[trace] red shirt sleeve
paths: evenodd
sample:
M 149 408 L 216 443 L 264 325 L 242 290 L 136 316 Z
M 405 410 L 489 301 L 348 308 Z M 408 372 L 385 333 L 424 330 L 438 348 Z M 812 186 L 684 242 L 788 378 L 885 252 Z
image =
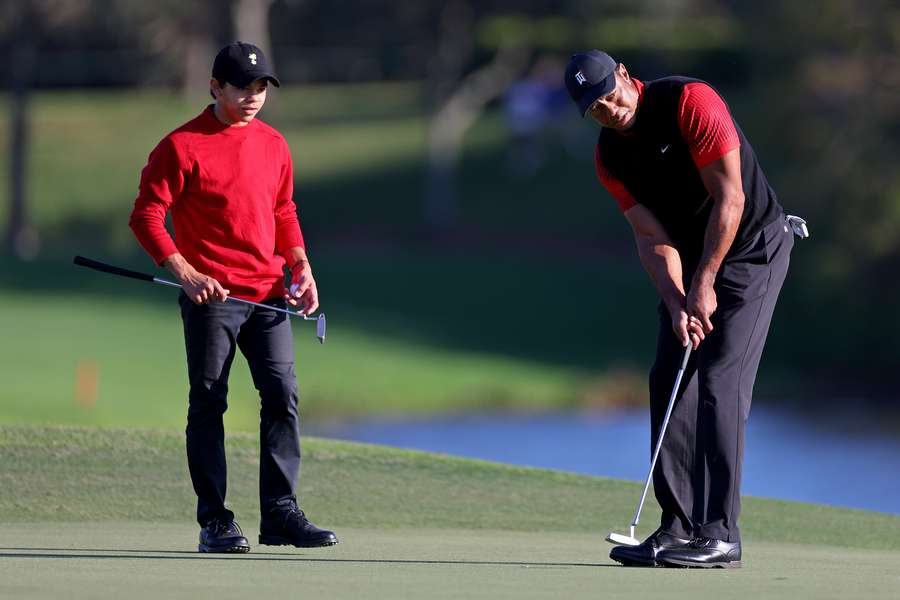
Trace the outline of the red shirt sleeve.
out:
M 595 166 L 598 178 L 607 190 L 613 197 L 616 201 L 620 209 L 623 213 L 638 203 L 626 188 L 623 182 L 618 179 L 606 168 L 601 159 L 598 145 L 595 150 Z
M 707 84 L 696 82 L 684 85 L 678 108 L 678 116 L 681 133 L 687 144 L 695 165 L 700 169 L 721 158 L 729 152 L 740 146 L 739 138 L 729 111 L 721 97 Z
M 149 156 L 148 163 L 142 171 L 138 195 L 128 224 L 141 245 L 158 265 L 169 256 L 179 251 L 165 226 L 166 214 L 183 190 L 189 169 L 184 166 L 172 138 L 168 137 L 161 141 Z
M 276 240 L 276 252 L 284 257 L 286 261 L 290 261 L 288 250 L 294 247 L 305 247 L 304 239 L 299 224 L 296 206 L 293 200 L 293 170 L 291 156 L 286 142 L 282 141 L 285 158 L 275 202 Z

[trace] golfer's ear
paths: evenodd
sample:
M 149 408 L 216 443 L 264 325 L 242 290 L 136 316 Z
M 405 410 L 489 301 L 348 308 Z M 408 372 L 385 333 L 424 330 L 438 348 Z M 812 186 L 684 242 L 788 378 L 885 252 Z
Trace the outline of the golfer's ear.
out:
M 211 77 L 210 84 L 210 91 L 213 97 L 217 99 L 221 91 L 221 87 L 217 79 Z

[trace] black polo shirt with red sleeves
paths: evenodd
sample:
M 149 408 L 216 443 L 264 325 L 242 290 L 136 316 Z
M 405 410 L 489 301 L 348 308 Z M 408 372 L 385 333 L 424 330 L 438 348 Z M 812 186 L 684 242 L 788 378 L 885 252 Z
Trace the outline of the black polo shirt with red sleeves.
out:
M 595 158 L 600 179 L 625 210 L 636 202 L 647 207 L 660 222 L 685 258 L 697 260 L 702 253 L 705 231 L 713 202 L 700 177 L 699 169 L 736 147 L 740 148 L 742 184 L 745 197 L 744 209 L 732 249 L 738 248 L 751 239 L 765 226 L 781 216 L 782 209 L 759 164 L 754 151 L 722 99 L 709 84 L 696 79 L 674 76 L 643 83 L 636 81 L 640 92 L 640 102 L 634 125 L 624 133 L 604 127 L 599 136 Z M 693 93 L 690 106 L 697 111 L 686 110 L 685 97 Z M 697 139 L 703 140 L 709 147 L 697 148 Z M 714 118 L 704 118 L 704 112 L 712 114 Z M 710 127 L 718 127 L 717 131 L 706 131 Z

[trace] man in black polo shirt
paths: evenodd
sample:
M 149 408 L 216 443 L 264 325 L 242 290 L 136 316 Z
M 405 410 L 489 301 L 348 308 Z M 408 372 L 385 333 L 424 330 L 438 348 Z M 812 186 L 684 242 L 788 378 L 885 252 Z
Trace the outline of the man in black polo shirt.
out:
M 786 276 L 793 239 L 781 207 L 763 173 L 754 152 L 718 93 L 703 81 L 682 77 L 668 77 L 642 83 L 605 53 L 595 50 L 573 56 L 564 75 L 568 89 L 582 116 L 589 115 L 602 126 L 595 155 L 598 177 L 616 200 L 634 232 L 639 256 L 661 297 L 656 358 L 650 374 L 651 448 L 655 445 L 685 346 L 694 345 L 653 476 L 654 490 L 662 510 L 661 527 L 638 547 L 615 546 L 609 556 L 624 565 L 722 567 L 740 567 L 740 484 L 745 422 L 749 412 L 754 381 L 778 295 Z

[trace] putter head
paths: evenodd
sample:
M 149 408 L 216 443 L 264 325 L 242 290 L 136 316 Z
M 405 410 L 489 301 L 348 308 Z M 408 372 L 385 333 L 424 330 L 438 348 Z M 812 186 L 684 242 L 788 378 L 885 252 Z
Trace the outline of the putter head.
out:
M 320 344 L 324 344 L 326 332 L 326 318 L 324 313 L 320 313 L 316 321 L 316 335 L 320 342 Z
M 801 240 L 809 237 L 809 233 L 807 223 L 803 218 L 793 215 L 786 215 L 786 219 L 794 234 L 798 236 Z
M 640 545 L 640 541 L 633 537 L 613 532 L 609 532 L 606 537 L 606 541 L 607 541 L 615 545 L 632 546 L 636 546 Z

